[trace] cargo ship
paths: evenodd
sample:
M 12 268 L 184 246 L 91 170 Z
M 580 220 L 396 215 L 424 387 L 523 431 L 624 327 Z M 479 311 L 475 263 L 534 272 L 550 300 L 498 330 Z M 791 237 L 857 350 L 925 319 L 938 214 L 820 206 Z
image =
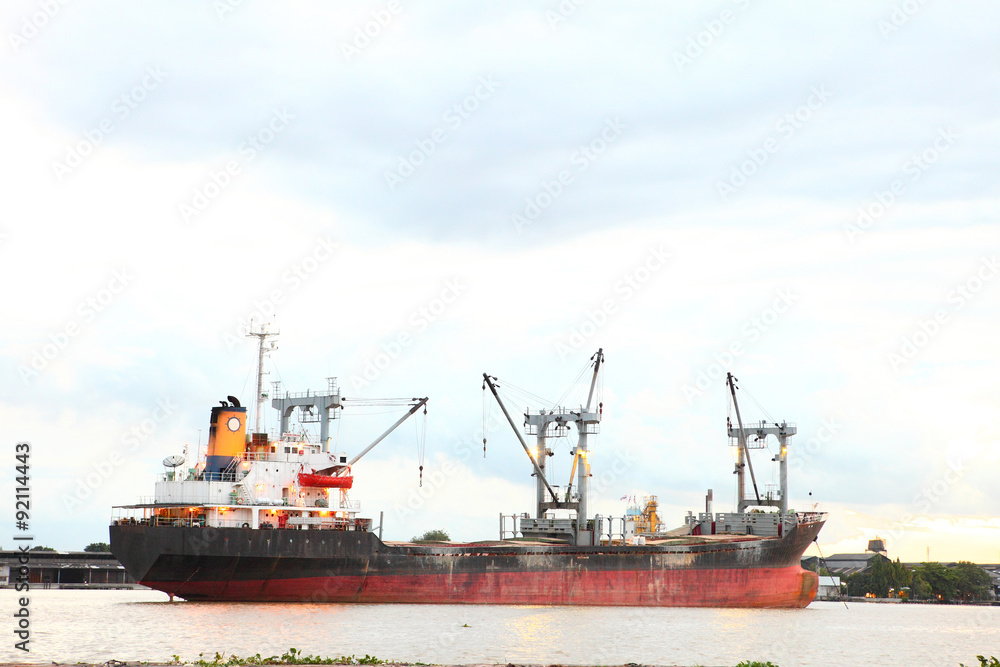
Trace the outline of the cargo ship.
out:
M 334 379 L 325 392 L 281 393 L 277 385 L 271 403 L 280 416 L 280 431 L 273 437 L 262 430 L 260 417 L 267 395 L 261 388 L 267 332 L 252 333 L 259 339 L 256 428 L 248 433 L 246 408 L 233 396 L 212 409 L 208 445 L 189 468 L 185 455 L 167 457 L 152 499 L 114 508 L 110 531 L 111 551 L 139 583 L 189 601 L 274 601 L 388 603 L 666 606 L 802 608 L 814 600 L 818 576 L 800 567 L 800 558 L 826 521 L 824 513 L 791 511 L 787 505 L 787 451 L 796 426 L 786 423 L 743 424 L 736 401 L 736 378 L 727 376 L 738 424 L 727 429 L 736 453 L 737 511 L 712 513 L 712 491 L 708 491 L 705 512 L 689 512 L 681 526 L 665 531 L 653 496 L 634 504 L 620 517 L 591 515 L 588 506 L 590 490 L 589 436 L 598 433 L 604 404 L 592 405 L 603 356 L 601 349 L 591 358 L 592 374 L 586 402 L 574 408 L 555 407 L 524 411 L 524 431 L 537 439 L 530 448 L 501 398 L 496 377 L 483 374 L 483 388 L 492 394 L 531 462 L 535 485 L 535 512 L 500 516 L 499 539 L 473 542 L 395 542 L 382 539 L 382 524 L 361 515 L 360 504 L 350 498 L 356 463 L 405 420 L 427 405 L 427 397 L 405 401 L 406 413 L 382 435 L 352 456 L 330 451 L 329 424 L 351 400 L 342 397 Z M 765 449 L 768 436 L 777 438 L 781 488 L 760 496 L 753 472 L 750 449 Z M 553 487 L 548 476 L 551 439 L 576 434 L 569 484 Z M 289 418 L 298 409 L 301 422 L 319 422 L 319 441 L 289 431 Z M 750 470 L 754 496 L 748 496 L 744 472 Z

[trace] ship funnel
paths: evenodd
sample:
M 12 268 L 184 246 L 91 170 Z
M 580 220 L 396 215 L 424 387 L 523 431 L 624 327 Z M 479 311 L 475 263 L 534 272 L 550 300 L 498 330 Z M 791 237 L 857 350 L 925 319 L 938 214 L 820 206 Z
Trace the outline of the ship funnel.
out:
M 240 407 L 238 401 L 234 401 L 234 406 L 223 405 L 212 408 L 205 473 L 210 474 L 219 474 L 232 464 L 235 458 L 246 451 L 246 407 Z

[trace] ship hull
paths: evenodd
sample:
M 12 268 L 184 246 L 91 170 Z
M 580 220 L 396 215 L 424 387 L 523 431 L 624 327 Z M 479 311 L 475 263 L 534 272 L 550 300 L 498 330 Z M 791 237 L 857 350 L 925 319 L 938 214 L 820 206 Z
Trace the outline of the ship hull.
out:
M 822 520 L 797 526 L 780 538 L 747 537 L 742 539 L 640 546 L 511 545 L 507 543 L 389 546 L 367 531 L 266 530 L 123 525 L 111 526 L 111 549 L 132 576 L 142 584 L 188 600 L 397 603 L 803 608 L 815 598 L 818 576 L 800 567 L 801 555 L 822 526 Z

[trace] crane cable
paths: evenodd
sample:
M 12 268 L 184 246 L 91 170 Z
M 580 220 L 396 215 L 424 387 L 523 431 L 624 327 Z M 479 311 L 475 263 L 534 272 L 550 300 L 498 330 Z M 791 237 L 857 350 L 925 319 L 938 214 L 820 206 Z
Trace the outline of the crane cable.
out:
M 483 423 L 482 427 L 483 443 L 483 457 L 486 458 L 486 450 L 488 429 L 490 424 L 492 423 L 492 417 L 493 401 L 490 400 L 486 393 L 486 382 L 484 378 L 482 387 L 483 391 L 483 406 L 482 411 Z
M 830 572 L 829 568 L 824 557 L 820 548 L 818 540 L 818 536 L 816 536 L 813 541 L 815 542 L 819 556 L 820 562 L 825 569 Z M 840 599 L 843 603 L 847 609 L 849 609 L 843 593 L 842 589 L 838 591 Z
M 577 375 L 568 386 L 566 390 L 556 403 L 558 405 L 565 405 L 565 401 L 571 392 L 575 389 L 579 390 L 579 384 L 584 375 L 593 365 L 589 359 L 583 366 Z
M 423 419 L 414 421 L 417 440 L 417 448 L 419 476 L 419 486 L 422 487 L 422 479 L 424 467 L 426 438 L 427 412 L 426 403 L 423 408 Z

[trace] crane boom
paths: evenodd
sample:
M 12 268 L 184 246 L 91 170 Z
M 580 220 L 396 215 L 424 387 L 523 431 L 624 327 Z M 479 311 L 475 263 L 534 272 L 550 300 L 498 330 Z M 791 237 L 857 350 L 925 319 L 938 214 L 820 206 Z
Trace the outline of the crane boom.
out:
M 352 466 L 360 459 L 378 444 L 401 424 L 428 402 L 429 398 L 425 397 L 417 400 L 410 410 L 373 442 L 348 462 L 347 466 Z
M 731 373 L 727 373 L 727 380 L 732 396 L 740 432 L 740 446 L 745 456 L 746 463 L 749 468 L 756 498 L 758 505 L 761 501 L 758 490 L 746 440 L 746 433 L 744 429 L 735 393 L 734 378 Z M 742 487 L 739 492 L 742 499 Z M 742 508 L 737 508 L 737 511 L 742 511 Z
M 483 376 L 485 381 L 495 398 L 528 457 L 531 461 L 535 471 L 544 484 L 546 488 L 551 495 L 553 501 L 558 502 L 556 495 L 534 457 L 531 453 L 524 440 L 513 421 L 508 411 L 499 396 L 490 376 L 484 372 Z

